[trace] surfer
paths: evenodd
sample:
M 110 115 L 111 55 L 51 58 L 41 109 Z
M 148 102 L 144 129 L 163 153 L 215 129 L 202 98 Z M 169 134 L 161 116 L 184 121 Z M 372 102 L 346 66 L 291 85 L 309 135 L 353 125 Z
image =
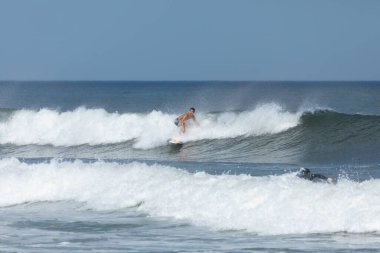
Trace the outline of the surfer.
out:
M 197 126 L 199 126 L 199 124 L 196 119 L 194 115 L 195 113 L 195 108 L 191 107 L 188 111 L 181 115 L 176 118 L 174 122 L 175 125 L 180 127 L 180 133 L 185 133 L 186 129 L 186 120 L 192 119 Z
M 301 168 L 299 172 L 297 174 L 298 177 L 308 180 L 316 182 L 324 182 L 332 183 L 332 179 L 331 177 L 327 177 L 321 174 L 317 174 L 311 173 L 310 169 L 305 168 Z

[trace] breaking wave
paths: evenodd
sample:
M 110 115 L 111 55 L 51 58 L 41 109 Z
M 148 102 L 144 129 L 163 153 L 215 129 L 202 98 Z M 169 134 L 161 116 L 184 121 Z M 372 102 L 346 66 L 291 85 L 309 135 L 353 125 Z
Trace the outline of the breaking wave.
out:
M 116 112 L 112 113 L 107 112 L 103 109 L 93 109 L 79 108 L 73 111 L 59 112 L 48 109 L 42 109 L 38 111 L 28 110 L 17 110 L 11 114 L 0 123 L 0 144 L 26 145 L 31 144 L 61 146 L 72 146 L 85 144 L 96 145 L 134 141 L 133 148 L 146 149 L 153 148 L 166 144 L 168 139 L 175 137 L 185 142 L 207 139 L 223 139 L 241 136 L 253 136 L 278 133 L 284 131 L 297 125 L 302 114 L 285 111 L 279 104 L 262 104 L 251 111 L 235 112 L 205 113 L 197 115 L 201 127 L 197 128 L 190 125 L 186 135 L 179 135 L 177 127 L 173 123 L 177 115 L 156 111 L 147 114 L 127 113 L 121 114 Z
M 86 163 L 79 160 L 71 161 L 52 160 L 49 162 L 29 164 L 14 158 L 0 159 L 0 206 L 3 207 L 25 203 L 32 203 L 44 201 L 74 201 L 83 203 L 86 207 L 96 210 L 121 210 L 129 207 L 154 217 L 167 217 L 186 221 L 199 226 L 205 226 L 217 230 L 242 230 L 262 234 L 281 234 L 335 232 L 341 231 L 354 232 L 380 232 L 380 226 L 380 180 L 376 179 L 360 182 L 340 180 L 335 184 L 314 183 L 295 177 L 294 172 L 276 176 L 255 177 L 248 175 L 211 175 L 204 172 L 190 173 L 179 168 L 159 165 L 149 165 L 137 162 L 122 164 L 99 161 L 91 163 Z

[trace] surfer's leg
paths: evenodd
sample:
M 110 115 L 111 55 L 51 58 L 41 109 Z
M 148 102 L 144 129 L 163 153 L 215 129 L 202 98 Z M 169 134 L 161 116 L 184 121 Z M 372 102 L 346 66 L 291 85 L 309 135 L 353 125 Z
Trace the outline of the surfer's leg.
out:
M 181 124 L 180 122 L 180 133 L 184 134 L 186 129 L 186 125 L 183 121 Z

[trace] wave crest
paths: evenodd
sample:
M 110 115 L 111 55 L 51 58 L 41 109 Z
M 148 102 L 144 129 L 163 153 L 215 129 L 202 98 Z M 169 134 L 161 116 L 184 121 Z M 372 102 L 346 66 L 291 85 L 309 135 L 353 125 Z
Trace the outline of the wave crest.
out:
M 30 144 L 62 146 L 72 146 L 85 144 L 96 145 L 124 142 L 133 140 L 135 148 L 147 149 L 166 144 L 167 140 L 173 137 L 179 138 L 183 141 L 192 141 L 204 139 L 216 139 L 233 138 L 237 136 L 271 134 L 280 132 L 297 125 L 301 114 L 288 112 L 278 105 L 273 103 L 260 105 L 251 111 L 237 112 L 227 112 L 215 114 L 200 113 L 197 117 L 202 127 L 197 128 L 190 126 L 186 134 L 180 136 L 176 127 L 172 122 L 177 115 L 164 113 L 160 111 L 153 111 L 147 114 L 128 113 L 120 114 L 116 112 L 112 113 L 107 112 L 103 109 L 93 109 L 79 108 L 73 111 L 62 112 L 46 109 L 42 109 L 38 111 L 28 110 L 17 110 L 7 119 L 0 123 L 0 144 L 26 145 Z

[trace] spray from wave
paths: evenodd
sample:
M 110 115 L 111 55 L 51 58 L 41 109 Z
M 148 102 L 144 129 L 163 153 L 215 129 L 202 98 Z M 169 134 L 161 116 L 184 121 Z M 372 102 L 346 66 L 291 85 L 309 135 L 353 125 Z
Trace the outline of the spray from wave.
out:
M 121 210 L 127 208 L 133 208 L 152 216 L 169 217 L 188 221 L 193 224 L 209 227 L 218 230 L 245 230 L 262 234 L 282 234 L 348 231 L 349 232 L 367 232 L 380 231 L 380 197 L 378 193 L 380 189 L 380 180 L 372 180 L 361 182 L 342 180 L 335 185 L 311 182 L 297 178 L 293 173 L 276 176 L 255 177 L 247 175 L 211 175 L 204 172 L 192 173 L 173 167 L 157 165 L 148 165 L 136 162 L 128 164 L 107 163 L 102 161 L 87 163 L 78 160 L 71 162 L 62 162 L 55 160 L 45 163 L 26 164 L 14 158 L 0 160 L 0 207 L 30 202 L 51 201 L 77 201 L 94 210 Z
M 15 111 L 9 118 L 0 123 L 0 144 L 26 145 L 31 144 L 44 145 L 48 144 L 56 146 L 72 146 L 85 144 L 94 145 L 124 142 L 134 140 L 134 148 L 147 149 L 166 144 L 167 140 L 173 137 L 179 138 L 183 141 L 192 141 L 206 139 L 218 139 L 233 138 L 239 136 L 251 136 L 276 133 L 284 131 L 297 125 L 302 113 L 293 113 L 286 111 L 279 105 L 271 103 L 257 106 L 254 110 L 239 112 L 226 112 L 214 114 L 199 113 L 198 118 L 202 127 L 197 128 L 190 125 L 187 134 L 180 136 L 176 127 L 172 122 L 177 115 L 164 113 L 160 111 L 153 111 L 147 114 L 127 113 L 122 114 L 116 113 L 109 113 L 102 109 L 93 109 L 79 108 L 73 111 L 62 112 L 46 109 L 42 109 L 38 111 L 26 110 Z

